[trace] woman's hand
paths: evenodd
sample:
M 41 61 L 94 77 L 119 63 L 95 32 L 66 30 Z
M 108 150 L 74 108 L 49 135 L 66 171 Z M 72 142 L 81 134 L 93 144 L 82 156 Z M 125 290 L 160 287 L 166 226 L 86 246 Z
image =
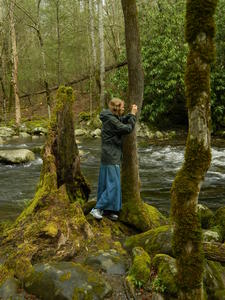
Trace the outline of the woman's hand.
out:
M 134 104 L 132 105 L 131 114 L 136 115 L 136 114 L 138 110 L 138 109 L 137 105 Z

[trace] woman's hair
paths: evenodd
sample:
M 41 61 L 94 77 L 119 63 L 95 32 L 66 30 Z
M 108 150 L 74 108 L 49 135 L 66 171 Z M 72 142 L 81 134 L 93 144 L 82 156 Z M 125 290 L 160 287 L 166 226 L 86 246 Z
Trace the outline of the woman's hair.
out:
M 120 115 L 123 113 L 123 110 L 121 109 L 123 104 L 124 104 L 124 101 L 118 98 L 112 98 L 109 102 L 108 107 L 109 105 L 109 108 L 113 114 Z

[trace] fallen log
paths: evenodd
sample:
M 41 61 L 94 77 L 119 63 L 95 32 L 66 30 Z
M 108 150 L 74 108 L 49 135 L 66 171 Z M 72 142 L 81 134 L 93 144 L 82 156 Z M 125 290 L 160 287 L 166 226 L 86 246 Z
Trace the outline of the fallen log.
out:
M 225 262 L 225 244 L 220 243 L 216 242 L 204 242 L 203 244 L 204 254 L 205 252 L 205 257 L 210 260 L 214 260 L 220 262 Z
M 80 83 L 81 82 L 89 79 L 90 77 L 90 75 L 88 74 L 86 74 L 81 77 L 77 79 L 75 79 L 69 82 L 65 83 L 65 86 L 69 86 Z M 105 72 L 108 72 L 114 69 L 116 69 L 124 66 L 127 65 L 127 62 L 125 61 L 123 62 L 108 66 L 105 68 Z M 20 99 L 23 98 L 32 96 L 37 95 L 44 94 L 46 93 L 46 89 L 44 89 L 36 92 L 23 94 L 24 95 L 20 95 Z M 57 90 L 59 87 L 59 85 L 55 85 L 57 86 L 50 87 L 49 90 L 51 92 Z

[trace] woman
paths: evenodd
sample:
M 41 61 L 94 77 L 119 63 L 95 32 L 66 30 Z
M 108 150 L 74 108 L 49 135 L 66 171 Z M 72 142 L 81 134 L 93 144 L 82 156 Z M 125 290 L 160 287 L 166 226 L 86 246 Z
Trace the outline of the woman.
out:
M 120 170 L 120 164 L 122 157 L 122 137 L 125 135 L 130 133 L 134 129 L 136 121 L 137 105 L 132 105 L 131 113 L 127 114 L 126 116 L 122 116 L 124 112 L 124 101 L 114 97 L 109 103 L 109 109 L 103 110 L 100 115 L 100 118 L 102 122 L 102 142 L 101 161 L 98 185 L 97 202 L 96 206 L 89 213 L 97 219 L 101 220 L 104 213 L 111 219 L 114 220 L 118 220 L 118 213 L 121 209 L 122 202 L 121 197 Z

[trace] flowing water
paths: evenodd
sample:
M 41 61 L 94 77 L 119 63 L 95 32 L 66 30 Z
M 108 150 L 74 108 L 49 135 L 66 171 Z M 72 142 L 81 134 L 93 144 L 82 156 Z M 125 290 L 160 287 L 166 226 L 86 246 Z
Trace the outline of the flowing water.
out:
M 142 198 L 147 202 L 157 207 L 159 210 L 168 215 L 170 208 L 170 189 L 174 178 L 183 161 L 184 149 L 183 145 L 152 145 L 145 147 L 139 147 L 139 157 L 141 184 L 141 190 Z M 0 220 L 15 218 L 21 211 L 28 200 L 32 199 L 38 182 L 42 163 L 41 157 L 37 156 L 35 161 L 19 165 L 6 165 L 0 164 Z M 212 147 L 212 164 L 207 174 L 201 190 L 199 202 L 205 204 L 213 210 L 225 205 L 225 145 L 218 147 Z M 100 158 L 100 139 L 82 139 L 79 147 L 83 152 L 81 167 L 84 174 L 90 183 L 92 189 L 91 198 L 96 196 L 98 173 Z M 0 149 L 8 149 L 31 148 L 43 144 L 43 139 L 40 138 L 32 142 L 31 140 L 16 140 L 11 142 L 7 145 L 0 146 Z

